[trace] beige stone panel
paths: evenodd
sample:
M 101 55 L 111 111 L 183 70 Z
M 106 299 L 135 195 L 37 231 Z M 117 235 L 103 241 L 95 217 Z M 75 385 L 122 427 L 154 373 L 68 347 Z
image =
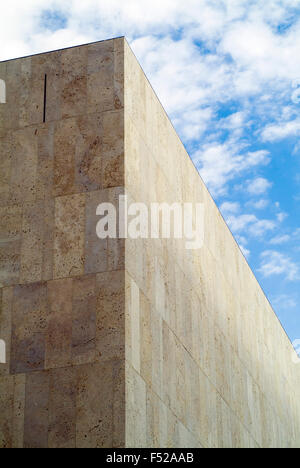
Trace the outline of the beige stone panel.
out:
M 130 362 L 135 370 L 140 374 L 141 349 L 141 337 L 140 324 L 141 320 L 140 315 L 140 291 L 136 283 L 131 278 L 130 287 L 130 331 L 131 349 L 132 349 Z
M 28 203 L 24 204 L 23 209 L 22 234 L 21 257 L 20 280 L 21 283 L 27 283 L 40 281 L 42 279 L 43 259 L 44 222 L 44 202 L 37 202 L 35 203 Z
M 46 122 L 52 122 L 60 120 L 62 117 L 62 93 L 63 81 L 61 78 L 62 69 L 61 71 L 61 51 L 54 55 L 55 59 L 53 59 L 53 66 L 50 66 L 48 70 L 46 66 L 45 71 L 47 75 L 46 100 L 45 118 Z
M 107 69 L 105 73 L 102 72 L 89 74 L 87 77 L 87 100 L 88 108 L 90 112 L 101 112 L 115 109 L 114 108 L 114 104 L 115 96 L 114 87 L 113 64 L 113 54 L 111 54 L 112 67 L 111 70 Z
M 0 136 L 0 196 L 0 202 L 1 206 L 6 206 L 9 202 L 10 192 L 11 176 L 12 154 L 12 149 L 11 132 L 9 132 L 6 137 L 1 137 L 1 133 Z M 0 105 L 0 112 L 2 107 Z
M 167 325 L 163 321 L 163 331 L 162 329 L 163 337 L 163 399 L 167 404 L 175 415 L 186 425 L 186 406 L 187 402 L 185 396 L 185 382 L 186 378 L 184 357 L 185 353 L 184 348 L 175 335 L 168 329 Z
M 172 247 L 172 245 L 170 249 L 168 245 L 169 243 L 167 239 L 164 247 L 164 251 L 165 265 L 163 271 L 162 281 L 164 281 L 165 297 L 165 312 L 163 316 L 164 320 L 167 322 L 171 329 L 175 330 L 173 325 L 175 321 L 176 317 L 176 289 L 175 272 L 174 265 L 176 261 L 176 257 L 174 256 Z M 151 256 L 150 251 L 147 255 Z
M 153 347 L 152 320 L 151 306 L 148 299 L 141 292 L 140 297 L 140 362 L 140 373 L 145 382 L 150 386 L 152 385 L 153 365 L 153 356 L 154 352 Z
M 13 417 L 14 385 L 14 376 L 1 376 L 0 379 L 0 437 L 0 448 L 13 448 L 13 429 L 12 425 Z
M 165 322 L 163 322 L 163 400 L 169 408 L 170 407 L 174 412 L 174 407 L 176 410 L 176 402 L 177 398 L 176 393 L 176 366 L 175 341 L 175 337 Z
M 75 119 L 60 121 L 55 128 L 54 150 L 55 154 L 54 165 L 54 195 L 62 195 L 70 193 L 74 190 L 75 180 L 75 146 L 76 142 L 75 127 Z
M 53 277 L 54 248 L 55 224 L 55 199 L 51 198 L 44 201 L 44 224 L 43 245 L 42 280 L 51 280 Z
M 88 74 L 87 91 L 88 106 L 89 112 L 94 111 L 100 111 L 118 109 L 123 107 L 124 81 L 124 61 L 123 46 L 124 40 L 121 38 L 119 39 L 92 44 L 88 48 L 88 66 L 87 70 Z
M 21 82 L 21 60 L 14 60 L 6 62 L 6 74 L 5 78 L 6 86 L 6 104 L 0 106 L 1 117 L 0 124 L 2 128 L 3 133 L 9 129 L 15 129 L 19 127 L 20 99 L 20 93 L 22 85 Z
M 105 116 L 97 114 L 98 115 L 93 115 L 81 116 L 76 119 L 75 130 L 76 134 L 75 161 L 75 179 L 76 191 L 85 191 L 98 190 L 101 186 L 102 162 L 102 122 Z
M 65 367 L 72 364 L 72 296 L 73 288 L 72 279 L 68 278 L 48 282 L 47 286 L 48 302 L 49 305 L 47 331 L 45 346 L 45 368 L 48 369 L 59 367 Z
M 201 320 L 203 320 L 201 312 L 201 308 L 200 301 L 197 295 L 193 289 L 191 295 L 191 317 L 192 331 L 190 349 L 191 347 L 191 354 L 193 358 L 199 366 L 200 358 L 200 334 Z
M 124 287 L 125 301 L 124 300 L 125 320 L 125 358 L 127 362 L 131 363 L 132 350 L 131 335 L 131 278 L 125 269 Z
M 186 389 L 185 385 L 186 381 L 185 355 L 185 351 L 182 345 L 176 337 L 175 340 L 175 355 L 176 365 L 174 371 L 175 375 L 176 387 L 176 401 L 173 401 L 171 408 L 176 416 L 180 419 L 185 426 L 187 425 L 187 400 L 185 395 Z
M 164 270 L 165 266 L 162 257 L 155 256 L 155 269 L 154 274 L 155 278 L 154 279 L 155 287 L 154 292 L 155 290 L 155 300 L 154 305 L 155 309 L 161 316 L 166 322 L 169 322 L 169 317 L 167 316 L 166 303 L 166 294 L 167 296 L 165 284 L 166 285 Z
M 38 159 L 37 164 L 36 200 L 42 200 L 47 199 L 53 196 L 53 178 L 54 170 L 53 172 L 54 162 L 54 139 L 55 123 L 46 123 L 40 125 L 36 128 L 37 146 Z
M 251 439 L 251 437 L 248 431 L 247 430 L 233 412 L 231 410 L 230 415 L 230 426 L 231 434 L 232 448 L 245 448 L 249 447 L 249 443 Z
M 162 397 L 163 393 L 163 322 L 161 317 L 153 308 L 151 311 L 151 322 L 152 344 L 152 382 L 151 384 L 153 389 L 157 394 L 158 396 Z
M 57 120 L 61 119 L 61 79 L 60 79 L 62 71 L 61 62 L 61 51 L 55 51 L 50 53 L 36 55 L 31 58 L 31 80 L 34 82 L 38 81 L 43 88 L 43 93 L 40 97 L 41 111 L 39 115 L 40 119 L 40 122 L 42 122 L 44 111 L 44 93 L 45 75 L 47 75 L 46 90 L 46 101 L 45 118 L 46 122 Z
M 103 137 L 102 142 L 102 188 L 124 186 L 124 111 L 122 109 L 110 112 L 106 112 L 102 114 Z
M 230 409 L 222 397 L 218 393 L 217 398 L 217 422 L 218 444 L 218 448 L 232 448 L 232 444 L 231 423 L 230 425 L 231 419 L 231 413 Z
M 124 442 L 124 423 L 123 416 L 118 415 L 118 411 L 125 413 L 124 405 L 120 403 L 120 387 L 122 395 L 122 378 L 124 382 L 124 375 L 121 370 L 123 364 L 118 361 L 108 361 L 104 363 L 98 363 L 81 366 L 78 369 L 78 381 L 76 405 L 76 448 L 109 448 L 117 446 L 122 446 Z
M 62 70 L 61 75 L 61 117 L 63 118 L 71 117 L 85 113 L 87 108 L 87 61 L 88 47 L 73 47 L 75 48 L 66 49 L 61 52 L 61 66 Z M 74 63 L 76 63 L 76 67 L 74 67 Z
M 97 289 L 96 318 L 96 349 L 99 354 L 99 359 L 105 361 L 111 359 L 121 359 L 125 357 L 125 311 L 124 307 L 125 295 L 125 275 L 124 271 L 113 271 L 111 272 L 101 273 L 97 274 L 97 281 L 96 285 Z
M 55 227 L 54 250 L 54 278 L 59 278 L 80 275 L 84 273 L 84 251 L 85 197 L 83 193 L 74 195 L 56 198 L 55 203 Z
M 114 58 L 115 42 L 112 38 L 112 40 L 102 41 L 88 44 L 87 49 L 87 72 L 88 74 L 101 72 L 107 80 L 110 80 L 112 74 L 114 69 Z
M 37 124 L 43 122 L 44 93 L 44 74 L 40 74 L 40 76 L 35 80 L 31 78 L 31 71 L 23 82 L 23 79 L 20 84 L 19 103 L 20 107 L 19 122 L 19 127 L 25 127 Z
M 52 370 L 50 375 L 49 392 L 49 408 L 48 443 L 48 448 L 76 448 L 76 401 L 77 381 L 76 368 L 62 368 L 53 370 Z
M 96 359 L 96 324 L 97 302 L 97 294 L 96 279 L 95 275 L 88 275 L 73 280 L 72 289 L 72 358 L 73 364 L 83 364 L 87 362 L 94 362 Z
M 18 70 L 20 74 L 17 73 L 18 82 L 17 80 L 18 102 L 17 100 L 18 108 L 18 123 L 17 127 L 25 127 L 30 125 L 39 123 L 42 121 L 43 111 L 44 77 L 42 73 L 33 77 L 32 70 L 32 57 L 27 57 L 22 60 L 18 59 L 17 61 L 19 66 Z M 11 65 L 11 61 L 8 67 Z
M 20 244 L 22 228 L 22 208 L 18 204 L 6 207 L 0 207 L 0 263 L 1 267 L 0 278 L 0 286 L 4 286 L 17 283 L 19 279 L 20 265 Z
M 163 447 L 171 448 L 180 447 L 188 447 L 191 442 L 193 447 L 200 447 L 199 443 L 196 439 L 180 422 L 165 404 L 151 389 L 147 389 L 147 447 L 151 448 L 158 447 L 158 448 Z
M 142 448 L 147 447 L 146 410 L 146 386 L 145 382 L 129 363 L 126 362 L 126 448 Z
M 13 417 L 13 448 L 23 448 L 24 438 L 24 422 L 25 400 L 25 388 L 26 378 L 24 374 L 21 374 L 14 376 L 14 394 Z
M 216 366 L 216 387 L 219 392 L 223 398 L 227 401 L 231 401 L 231 373 L 230 364 L 231 366 L 230 358 L 231 350 L 230 346 L 227 342 L 225 337 L 221 331 L 215 326 L 214 333 L 214 338 Z
M 187 430 L 186 426 L 181 423 L 181 421 L 177 421 L 176 434 L 176 438 L 174 446 L 177 447 L 185 449 L 192 448 L 201 448 L 201 446 L 199 442 L 191 432 Z
M 76 118 L 68 119 L 57 123 L 55 130 L 54 149 L 54 195 L 62 195 L 87 191 L 96 190 L 101 187 L 102 153 L 102 128 L 101 124 L 103 117 L 99 114 L 95 115 L 81 116 Z
M 133 123 L 132 119 L 128 116 L 128 112 L 125 112 L 126 131 L 124 136 L 125 140 L 124 142 L 125 154 L 124 153 L 125 161 L 125 182 L 127 190 L 128 190 L 133 198 L 137 200 L 141 200 L 142 181 L 140 177 L 140 174 L 143 169 L 141 166 L 141 152 L 140 154 L 141 141 L 140 143 L 141 138 L 138 132 L 136 127 Z M 144 167 L 148 167 L 148 162 L 146 159 Z M 144 190 L 147 192 L 149 190 Z
M 38 140 L 35 127 L 30 127 L 13 132 L 12 137 L 12 154 L 11 177 L 10 197 L 11 203 L 18 203 L 31 202 L 36 199 L 37 169 L 38 165 Z
M 13 374 L 26 373 L 44 369 L 45 359 L 45 338 L 47 331 L 48 310 L 47 289 L 46 283 L 34 283 L 26 285 L 19 285 L 14 287 L 12 311 L 12 327 L 11 350 L 10 373 Z
M 140 105 L 139 96 L 140 89 L 139 88 L 140 83 L 139 78 L 140 68 L 126 40 L 124 43 L 124 63 L 125 85 L 124 97 L 125 101 L 125 106 L 126 112 L 135 122 L 139 122 L 139 113 L 142 106 Z
M 24 448 L 48 448 L 49 407 L 49 401 L 50 379 L 49 372 L 42 371 L 44 372 L 31 372 L 26 375 L 26 390 L 25 408 L 24 431 Z
M 135 281 L 141 290 L 145 293 L 146 291 L 146 256 L 145 251 L 143 248 L 144 244 L 144 240 L 139 238 L 137 239 L 133 239 L 129 237 L 126 241 L 126 254 L 125 259 L 126 265 L 126 269 L 129 274 Z
M 121 185 L 121 187 L 114 187 L 103 191 L 108 191 L 108 201 L 115 207 L 117 218 L 117 238 L 108 237 L 107 242 L 108 253 L 107 260 L 107 267 L 108 271 L 119 270 L 124 270 L 125 266 L 125 240 L 122 236 L 121 231 L 122 226 L 124 226 L 124 213 L 123 209 L 119 205 L 121 199 L 119 198 L 125 195 L 124 189 Z
M 177 321 L 176 332 L 177 336 L 187 349 L 191 352 L 192 340 L 191 333 L 192 335 L 192 321 L 191 298 L 191 293 L 192 289 L 187 279 L 181 269 L 177 267 L 175 280 L 176 282 L 176 323 Z M 182 313 L 182 310 L 185 310 L 185 314 Z
M 198 437 L 204 447 L 211 448 L 217 447 L 217 393 L 214 386 L 211 383 L 205 374 L 200 370 L 199 375 L 199 387 L 200 407 L 200 411 L 198 432 Z
M 249 430 L 253 437 L 260 446 L 262 445 L 262 434 L 261 430 L 262 424 L 261 419 L 260 396 L 260 390 L 256 383 L 251 376 L 247 373 L 247 387 L 248 403 L 250 416 L 249 421 L 247 426 Z
M 125 436 L 126 418 L 126 403 L 125 396 L 126 392 L 125 365 L 126 365 L 124 359 L 120 361 L 116 361 L 113 367 L 113 392 L 114 396 L 113 403 L 113 446 L 115 447 L 124 448 L 126 435 Z
M 186 377 L 185 382 L 186 406 L 186 417 L 187 427 L 189 431 L 193 434 L 195 438 L 199 437 L 200 406 L 199 383 L 199 368 L 196 362 L 188 352 L 184 352 L 184 357 L 185 373 Z
M 15 129 L 37 124 L 42 122 L 43 116 L 44 79 L 44 72 L 32 74 L 32 57 L 26 57 L 26 58 L 7 61 L 6 66 L 6 103 L 3 114 L 3 126 L 7 128 Z
M 168 447 L 167 420 L 168 422 L 168 412 L 167 408 L 157 396 L 153 391 L 147 387 L 147 402 L 146 411 L 147 417 L 146 421 L 147 427 L 147 437 L 146 446 L 150 448 Z
M 100 219 L 96 214 L 96 211 L 99 204 L 104 203 L 110 203 L 109 190 L 102 190 L 104 191 L 99 191 L 87 193 L 86 198 L 86 206 L 85 221 L 86 225 L 85 230 L 85 261 L 84 268 L 86 274 L 108 271 L 108 239 L 101 239 L 98 237 L 96 232 L 97 224 Z
M 124 269 L 125 261 L 125 240 L 116 238 L 116 239 L 112 238 L 108 238 L 108 269 L 109 271 L 118 270 L 122 270 Z
M 212 383 L 216 385 L 217 376 L 216 375 L 216 353 L 214 335 L 214 323 L 209 312 L 203 316 L 201 331 L 201 342 L 203 345 L 201 348 L 200 367 L 209 378 Z
M 67 71 L 62 73 L 61 78 L 61 99 L 62 119 L 67 118 L 75 116 L 86 113 L 87 99 L 86 100 L 87 92 L 87 76 L 84 74 L 79 74 L 74 75 L 71 71 Z M 62 62 L 64 59 L 62 56 Z
M 118 38 L 114 40 L 114 86 L 115 94 L 114 99 L 115 109 L 124 107 L 124 47 L 125 38 Z
M 100 73 L 103 77 L 103 82 L 109 85 L 113 76 L 114 66 L 114 39 L 109 41 L 97 42 L 88 45 L 88 63 L 87 70 L 88 74 L 95 73 Z

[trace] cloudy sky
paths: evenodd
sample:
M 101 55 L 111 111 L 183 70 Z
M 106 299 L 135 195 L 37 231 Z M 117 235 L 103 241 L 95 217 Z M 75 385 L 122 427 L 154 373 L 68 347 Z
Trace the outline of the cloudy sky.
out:
M 0 12 L 0 60 L 125 35 L 138 58 L 191 156 L 210 190 L 292 341 L 300 338 L 300 139 L 300 0 L 125 0 L 9 0 Z

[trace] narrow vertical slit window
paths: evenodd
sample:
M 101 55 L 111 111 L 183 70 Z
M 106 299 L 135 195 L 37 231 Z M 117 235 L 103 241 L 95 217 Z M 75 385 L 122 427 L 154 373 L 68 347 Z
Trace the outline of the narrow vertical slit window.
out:
M 43 115 L 43 122 L 46 122 L 46 107 L 47 91 L 47 74 L 45 74 L 44 77 L 44 98 Z

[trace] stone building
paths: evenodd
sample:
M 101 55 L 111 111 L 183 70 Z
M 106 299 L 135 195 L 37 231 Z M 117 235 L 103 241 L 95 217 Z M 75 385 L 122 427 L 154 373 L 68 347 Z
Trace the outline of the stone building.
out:
M 295 355 L 291 344 L 133 54 L 124 38 L 109 40 L 0 63 L 0 79 L 6 83 L 6 103 L 0 105 L 0 338 L 6 345 L 6 364 L 0 364 L 0 447 L 269 447 L 300 447 L 300 367 L 293 362 Z M 200 249 L 186 250 L 183 239 L 99 239 L 96 234 L 96 207 L 102 202 L 117 204 L 119 196 L 126 193 L 131 201 L 146 203 L 204 203 L 204 246 Z

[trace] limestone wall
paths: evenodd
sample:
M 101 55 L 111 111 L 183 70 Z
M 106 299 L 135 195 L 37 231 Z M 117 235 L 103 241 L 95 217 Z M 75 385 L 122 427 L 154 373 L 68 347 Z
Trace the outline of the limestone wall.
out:
M 96 206 L 102 201 L 114 201 L 123 190 L 124 181 L 123 38 L 0 63 L 0 78 L 6 82 L 7 102 L 0 105 L 0 336 L 7 343 L 7 365 L 0 364 L 0 447 L 116 447 L 124 445 L 124 242 L 113 240 L 100 241 L 96 236 Z M 44 108 L 45 74 L 46 78 L 46 101 Z
M 126 241 L 126 446 L 221 447 L 300 447 L 300 367 L 292 363 L 293 349 L 277 318 L 191 161 L 162 107 L 128 45 L 125 48 L 125 186 L 131 200 L 141 202 L 182 202 L 205 203 L 205 245 L 199 250 L 186 250 L 182 241 L 140 239 Z
M 122 38 L 0 63 L 0 79 L 6 82 L 6 104 L 0 104 L 0 337 L 7 345 L 7 364 L 0 364 L 0 447 L 300 447 L 299 366 L 292 363 L 293 349 L 268 302 L 186 152 L 163 109 L 126 42 Z M 98 239 L 96 235 L 96 207 L 102 202 L 116 203 L 125 190 L 131 202 L 202 202 L 205 209 L 205 243 L 200 250 L 185 250 L 185 240 L 147 239 Z

